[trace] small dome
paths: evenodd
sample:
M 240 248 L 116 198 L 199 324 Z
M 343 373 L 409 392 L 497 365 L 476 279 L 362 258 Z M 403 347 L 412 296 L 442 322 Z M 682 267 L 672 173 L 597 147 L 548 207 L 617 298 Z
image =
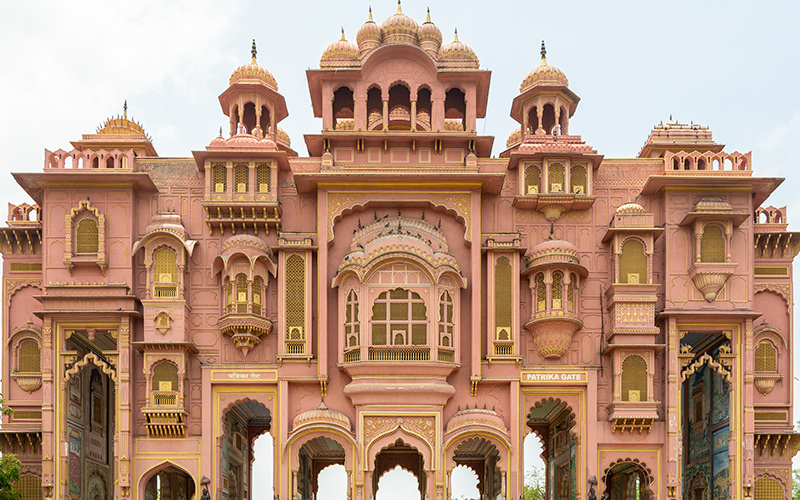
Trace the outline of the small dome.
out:
M 278 144 L 288 148 L 291 146 L 290 138 L 286 131 L 279 127 L 277 131 L 277 142 Z
M 335 410 L 328 409 L 322 400 L 317 409 L 306 411 L 299 414 L 294 418 L 292 428 L 295 430 L 304 425 L 318 423 L 336 425 L 350 431 L 351 427 L 350 419 L 342 412 Z
M 125 100 L 123 108 L 123 117 L 109 118 L 97 129 L 97 135 L 142 135 L 149 138 L 141 125 L 133 121 L 128 119 L 127 114 L 127 100 Z
M 507 434 L 508 432 L 502 417 L 494 410 L 480 409 L 476 408 L 472 409 L 468 408 L 456 412 L 447 423 L 445 432 L 449 433 L 459 428 L 480 426 L 493 428 Z
M 430 11 L 428 8 L 426 21 L 419 28 L 418 33 L 418 37 L 421 47 L 426 50 L 430 50 L 434 52 L 438 52 L 443 40 L 442 34 L 438 27 L 431 22 Z
M 507 140 L 506 145 L 507 149 L 509 149 L 520 144 L 521 144 L 521 127 L 517 127 L 509 136 Z
M 552 254 L 559 253 L 573 253 L 577 255 L 577 247 L 568 241 L 555 239 L 553 240 L 546 240 L 538 244 L 532 249 L 531 254 L 534 255 L 540 253 Z
M 474 51 L 467 45 L 459 41 L 457 31 L 455 31 L 454 41 L 442 46 L 438 53 L 438 57 L 440 64 L 447 67 L 464 68 L 472 68 L 477 69 L 479 66 L 479 61 Z
M 541 51 L 542 56 L 540 66 L 531 71 L 524 79 L 520 87 L 520 92 L 523 93 L 535 86 L 559 86 L 568 87 L 568 80 L 565 74 L 559 69 L 553 66 L 548 65 L 546 58 L 546 48 L 543 40 Z
M 363 24 L 359 29 L 357 33 L 356 39 L 359 49 L 362 53 L 370 50 L 380 45 L 382 38 L 382 32 L 380 27 L 373 21 L 371 7 L 370 8 L 368 21 Z
M 645 208 L 637 203 L 630 202 L 622 205 L 616 209 L 615 214 L 619 215 L 630 214 L 641 214 L 646 213 Z
M 359 50 L 357 46 L 345 39 L 344 30 L 342 29 L 341 39 L 329 45 L 322 54 L 320 62 L 320 67 L 345 67 L 358 66 L 359 62 Z
M 278 88 L 277 82 L 271 73 L 256 63 L 256 47 L 255 40 L 253 40 L 251 52 L 252 59 L 250 64 L 245 64 L 236 68 L 232 74 L 229 81 L 229 86 L 238 83 L 259 83 L 263 84 L 277 92 Z
M 207 149 L 218 148 L 227 146 L 226 145 L 226 141 L 223 137 L 222 133 L 222 129 L 220 126 L 220 131 L 219 136 L 215 137 L 207 147 Z
M 534 247 L 531 252 L 527 257 L 526 271 L 530 271 L 538 268 L 555 266 L 560 267 L 565 267 L 577 270 L 580 274 L 585 276 L 588 270 L 580 264 L 580 257 L 576 246 L 568 241 L 560 240 L 545 240 Z
M 417 35 L 419 28 L 418 24 L 410 17 L 402 13 L 400 0 L 398 0 L 398 6 L 397 13 L 387 19 L 382 23 L 381 28 L 383 35 L 383 42 L 387 44 L 407 44 L 416 45 L 418 42 Z
M 732 205 L 718 197 L 706 197 L 699 200 L 696 204 L 693 210 L 695 212 L 716 212 L 714 213 L 732 211 L 733 209 Z

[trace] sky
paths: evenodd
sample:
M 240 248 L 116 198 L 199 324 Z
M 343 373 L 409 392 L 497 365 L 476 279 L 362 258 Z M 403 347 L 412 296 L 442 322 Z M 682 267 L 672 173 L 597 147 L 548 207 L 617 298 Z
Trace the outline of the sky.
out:
M 499 155 L 516 124 L 509 116 L 511 103 L 525 75 L 539 64 L 539 43 L 547 41 L 547 62 L 562 69 L 581 100 L 569 129 L 608 158 L 635 157 L 653 126 L 668 119 L 711 127 L 717 142 L 726 144 L 726 151 L 752 151 L 756 175 L 788 178 L 765 205 L 788 206 L 789 229 L 798 230 L 800 175 L 796 175 L 795 145 L 800 143 L 800 42 L 795 34 L 800 1 L 736 1 L 606 2 L 405 0 L 402 11 L 422 24 L 427 6 L 448 43 L 457 27 L 460 40 L 475 49 L 483 68 L 492 71 L 487 117 L 478 123 L 479 134 L 496 136 L 493 155 Z M 43 167 L 44 149 L 70 149 L 69 142 L 91 133 L 107 118 L 122 113 L 123 101 L 128 101 L 128 115 L 144 125 L 160 155 L 185 157 L 208 144 L 227 123 L 216 97 L 226 89 L 231 71 L 249 61 L 251 39 L 258 41 L 258 62 L 274 75 L 291 115 L 279 125 L 289 133 L 293 149 L 306 156 L 302 134 L 319 132 L 322 120 L 314 119 L 304 70 L 317 67 L 324 48 L 339 38 L 341 28 L 352 42 L 371 5 L 376 23 L 396 12 L 395 0 L 256 2 L 196 0 L 118 2 L 105 0 L 68 2 L 46 1 L 8 3 L 0 19 L 0 145 L 5 154 L 0 164 L 0 199 L 17 204 L 29 199 L 10 179 L 9 172 L 38 171 Z

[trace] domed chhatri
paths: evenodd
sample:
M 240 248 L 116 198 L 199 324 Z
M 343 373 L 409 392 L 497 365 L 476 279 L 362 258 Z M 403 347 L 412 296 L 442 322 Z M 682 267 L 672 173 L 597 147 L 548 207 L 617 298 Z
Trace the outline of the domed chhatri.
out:
M 456 28 L 453 41 L 441 47 L 438 56 L 440 65 L 447 67 L 468 68 L 476 69 L 479 68 L 479 61 L 477 56 L 471 47 L 459 41 L 457 28 Z
M 368 21 L 363 24 L 359 29 L 357 33 L 356 39 L 359 50 L 362 55 L 379 46 L 382 40 L 382 32 L 381 27 L 374 22 L 372 15 L 372 10 L 370 6 Z
M 542 40 L 541 51 L 541 60 L 540 65 L 529 73 L 523 81 L 520 87 L 520 92 L 523 93 L 535 86 L 559 86 L 568 87 L 568 80 L 566 76 L 561 70 L 556 67 L 548 65 L 546 58 L 546 51 L 545 42 Z
M 359 65 L 359 51 L 358 46 L 346 40 L 343 28 L 341 34 L 341 38 L 328 46 L 321 56 L 320 67 L 324 68 L 329 67 L 354 67 Z
M 127 114 L 127 100 L 125 100 L 123 108 L 123 117 L 109 118 L 97 130 L 97 135 L 138 135 L 148 136 L 142 126 L 134 121 L 128 119 Z
M 298 414 L 293 420 L 292 430 L 295 431 L 299 428 L 304 426 L 319 425 L 332 425 L 344 428 L 349 432 L 351 429 L 351 423 L 349 418 L 342 412 L 328 408 L 322 400 L 320 404 L 316 409 L 309 410 Z
M 620 215 L 641 214 L 646 213 L 646 209 L 642 206 L 633 202 L 629 202 L 622 205 L 615 210 L 615 215 Z
M 417 35 L 419 28 L 417 22 L 407 15 L 403 14 L 400 1 L 398 0 L 398 4 L 397 13 L 388 18 L 382 23 L 381 28 L 383 35 L 383 42 L 386 44 L 410 44 L 414 45 L 418 43 Z
M 419 27 L 418 34 L 418 39 L 421 47 L 428 52 L 435 54 L 437 54 L 441 46 L 443 39 L 442 34 L 438 27 L 431 21 L 430 10 L 428 7 L 426 21 Z
M 276 81 L 272 74 L 264 68 L 258 64 L 256 56 L 257 52 L 255 39 L 252 41 L 251 56 L 252 56 L 251 63 L 239 66 L 232 74 L 229 80 L 229 85 L 233 85 L 237 83 L 248 83 L 263 84 L 270 88 L 276 92 L 278 91 L 278 86 Z

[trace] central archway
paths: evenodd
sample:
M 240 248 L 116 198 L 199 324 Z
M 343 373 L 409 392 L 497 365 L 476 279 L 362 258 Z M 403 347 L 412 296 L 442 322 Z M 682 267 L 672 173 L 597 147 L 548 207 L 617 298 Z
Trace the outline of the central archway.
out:
M 333 439 L 324 436 L 320 436 L 305 442 L 299 450 L 298 487 L 298 493 L 302 499 L 314 499 L 318 497 L 319 477 L 322 471 L 332 465 L 341 465 L 343 473 L 346 459 L 346 452 L 342 445 Z M 345 474 L 345 492 L 346 490 L 346 472 Z
M 256 439 L 262 434 L 270 431 L 272 420 L 271 412 L 265 405 L 257 401 L 246 399 L 229 406 L 223 414 L 223 434 L 221 438 L 221 446 L 222 450 L 220 464 L 221 481 L 217 482 L 217 496 L 226 495 L 229 500 L 247 500 L 252 498 L 253 472 L 253 447 Z
M 414 447 L 406 443 L 399 437 L 394 443 L 380 450 L 375 457 L 374 471 L 372 477 L 372 487 L 377 496 L 379 481 L 386 473 L 398 467 L 410 473 L 417 478 L 419 495 L 421 500 L 424 500 L 427 484 L 427 476 L 425 470 L 425 461 L 423 455 Z
M 578 440 L 573 430 L 576 424 L 576 416 L 571 406 L 566 402 L 560 399 L 551 397 L 537 402 L 531 407 L 527 416 L 527 425 L 540 439 L 542 443 L 542 457 L 545 463 L 545 498 L 573 498 L 578 494 L 577 471 Z

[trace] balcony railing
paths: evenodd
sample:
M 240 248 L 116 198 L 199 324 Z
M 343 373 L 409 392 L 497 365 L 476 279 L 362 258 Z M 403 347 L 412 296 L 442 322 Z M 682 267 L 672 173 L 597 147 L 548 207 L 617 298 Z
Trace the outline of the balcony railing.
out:
M 152 399 L 151 403 L 153 407 L 176 407 L 178 404 L 178 397 L 177 393 L 173 392 L 167 392 L 157 391 L 152 393 Z
M 430 360 L 430 350 L 426 348 L 421 349 L 417 348 L 369 348 L 369 361 L 426 361 Z

